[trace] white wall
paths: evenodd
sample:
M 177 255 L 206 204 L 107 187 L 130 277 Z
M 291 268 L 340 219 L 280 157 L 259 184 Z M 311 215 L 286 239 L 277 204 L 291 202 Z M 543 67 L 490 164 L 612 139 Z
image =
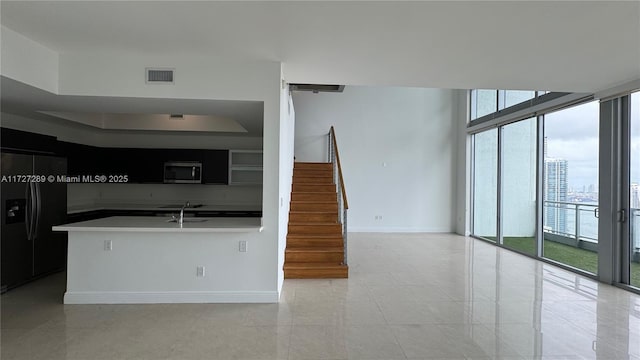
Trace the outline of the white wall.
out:
M 269 84 L 275 85 L 275 92 L 279 89 L 280 62 L 241 60 L 191 54 L 160 54 L 156 55 L 106 52 L 108 53 L 60 53 L 60 75 L 59 94 L 70 95 L 165 98 L 232 100 L 265 100 L 264 85 Z M 146 84 L 144 75 L 146 67 L 166 67 L 175 68 L 174 84 Z M 273 116 L 278 110 L 278 99 L 272 99 L 276 101 Z M 274 80 L 273 72 L 277 74 Z
M 0 27 L 0 35 L 2 47 L 0 54 L 1 63 L 0 72 L 2 75 L 42 89 L 54 93 L 58 91 L 58 76 L 59 58 L 58 53 L 30 39 L 3 26 Z
M 295 134 L 295 113 L 291 96 L 288 85 L 281 89 L 280 106 L 280 147 L 280 163 L 281 165 L 279 174 L 280 184 L 279 190 L 280 202 L 279 234 L 278 251 L 278 291 L 280 291 L 284 282 L 284 258 L 286 246 L 286 239 L 288 231 L 288 216 L 290 208 L 291 188 L 293 173 L 294 140 Z
M 380 87 L 363 87 L 347 86 L 343 93 L 324 93 L 296 92 L 293 96 L 296 109 L 295 161 L 326 161 L 327 145 L 326 134 L 334 124 L 341 158 L 349 204 L 349 231 L 377 231 L 381 232 L 402 231 L 451 232 L 455 230 L 456 216 L 456 150 L 458 134 L 457 109 L 457 91 L 450 90 Z M 380 214 L 383 220 L 374 220 Z

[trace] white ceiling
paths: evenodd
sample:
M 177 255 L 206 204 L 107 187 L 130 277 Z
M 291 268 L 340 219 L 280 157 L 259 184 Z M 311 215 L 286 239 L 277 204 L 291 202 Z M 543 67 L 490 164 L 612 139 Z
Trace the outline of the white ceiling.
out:
M 261 137 L 263 133 L 263 101 L 244 101 L 142 98 L 81 96 L 57 95 L 5 77 L 0 77 L 0 106 L 3 112 L 15 114 L 51 122 L 64 122 L 68 125 L 87 126 L 104 130 L 173 131 L 188 131 L 207 132 L 213 135 L 226 135 L 256 137 Z M 184 114 L 184 120 L 169 119 L 169 114 Z
M 4 1 L 0 2 L 2 24 L 54 50 L 65 53 L 106 51 L 113 52 L 207 54 L 283 61 L 286 80 L 301 83 L 337 83 L 351 85 L 389 85 L 446 88 L 494 88 L 592 92 L 640 78 L 640 1 L 467 1 L 388 1 L 384 2 L 350 1 L 326 2 L 318 1 L 260 2 L 176 1 L 47 1 Z

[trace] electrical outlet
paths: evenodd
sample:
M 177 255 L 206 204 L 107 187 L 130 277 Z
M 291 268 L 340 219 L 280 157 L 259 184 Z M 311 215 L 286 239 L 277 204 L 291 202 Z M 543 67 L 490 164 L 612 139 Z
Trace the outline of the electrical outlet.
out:
M 384 219 L 383 218 L 383 216 L 381 215 L 377 215 L 373 217 L 375 218 L 374 219 L 379 221 L 380 220 Z
M 107 251 L 111 251 L 113 248 L 112 244 L 112 240 L 104 240 L 104 250 Z
M 205 267 L 203 266 L 197 266 L 196 276 L 199 277 L 204 277 L 205 275 Z
M 247 252 L 247 241 L 239 241 L 239 251 L 242 252 Z

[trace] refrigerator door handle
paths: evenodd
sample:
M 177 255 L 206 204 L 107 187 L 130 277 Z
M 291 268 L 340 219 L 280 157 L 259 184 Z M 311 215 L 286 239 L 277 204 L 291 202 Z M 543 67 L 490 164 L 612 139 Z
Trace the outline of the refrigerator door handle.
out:
M 30 213 L 31 213 L 30 218 L 30 239 L 32 242 L 35 238 L 34 234 L 36 217 L 37 216 L 36 209 L 37 204 L 36 203 L 36 197 L 35 186 L 33 182 L 29 182 L 30 190 L 30 202 L 31 206 Z
M 36 201 L 35 200 L 36 205 L 35 218 L 34 222 L 33 237 L 34 241 L 38 237 L 38 233 L 39 225 L 41 217 L 41 200 L 40 183 L 36 182 L 34 182 L 35 195 Z
M 31 224 L 32 214 L 31 215 L 32 209 L 31 184 L 30 182 L 26 184 L 25 191 L 26 206 L 25 217 L 25 224 L 27 236 L 27 240 L 31 242 L 31 228 L 32 222 Z

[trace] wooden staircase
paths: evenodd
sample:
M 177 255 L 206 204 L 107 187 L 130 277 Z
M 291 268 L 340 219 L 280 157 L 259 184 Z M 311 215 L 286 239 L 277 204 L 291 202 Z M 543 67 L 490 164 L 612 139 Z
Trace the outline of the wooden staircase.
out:
M 342 226 L 339 222 L 339 213 L 336 189 L 334 182 L 333 167 L 332 163 L 309 163 L 295 162 L 289 219 L 287 242 L 285 253 L 284 273 L 286 278 L 292 279 L 313 278 L 348 278 L 348 266 L 344 264 L 344 248 L 342 230 Z

